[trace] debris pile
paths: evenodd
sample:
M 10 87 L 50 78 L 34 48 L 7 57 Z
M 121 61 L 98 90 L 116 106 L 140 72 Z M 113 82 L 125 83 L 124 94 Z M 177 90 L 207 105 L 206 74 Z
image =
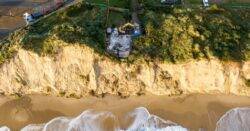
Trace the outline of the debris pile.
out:
M 115 55 L 119 58 L 125 58 L 129 56 L 132 46 L 132 39 L 137 37 L 141 35 L 141 31 L 140 30 L 139 24 L 136 23 L 132 24 L 130 23 L 128 23 L 118 28 L 107 28 L 107 39 L 106 41 L 108 46 L 107 47 L 107 51 L 110 53 Z

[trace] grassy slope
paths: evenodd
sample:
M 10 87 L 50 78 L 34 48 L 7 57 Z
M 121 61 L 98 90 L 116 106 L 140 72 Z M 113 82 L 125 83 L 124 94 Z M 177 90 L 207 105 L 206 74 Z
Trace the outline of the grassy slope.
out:
M 193 9 L 186 9 L 178 8 L 170 9 L 159 7 L 152 7 L 151 5 L 141 17 L 143 19 L 146 35 L 137 41 L 134 46 L 135 49 L 133 54 L 135 58 L 143 54 L 148 59 L 156 59 L 175 62 L 191 59 L 209 58 L 214 56 L 224 60 L 237 60 L 235 61 L 250 60 L 250 9 L 228 9 L 220 8 L 216 6 L 212 6 L 208 9 L 197 8 Z
M 48 17 L 42 19 L 36 23 L 32 25 L 18 31 L 13 34 L 6 40 L 4 42 L 1 47 L 2 48 L 0 58 L 0 62 L 2 62 L 6 59 L 12 56 L 13 52 L 19 49 L 17 48 L 22 48 L 33 51 L 41 55 L 51 54 L 56 53 L 58 49 L 62 46 L 69 44 L 86 44 L 94 48 L 99 52 L 102 53 L 104 48 L 104 36 L 103 31 L 105 24 L 103 20 L 105 17 L 103 11 L 97 8 L 90 7 L 84 4 L 77 4 L 79 5 L 72 6 L 64 11 L 57 12 Z M 6 49 L 11 49 L 15 50 L 11 52 Z
M 126 60 L 131 61 L 139 59 L 145 59 L 150 61 L 156 59 L 175 62 L 178 61 L 184 61 L 188 59 L 197 59 L 205 57 L 215 56 L 225 60 L 250 60 L 250 40 L 249 10 L 226 10 L 213 7 L 209 10 L 193 9 L 194 10 L 173 8 L 167 9 L 154 8 L 146 9 L 146 11 L 141 17 L 146 30 L 146 34 L 135 41 L 134 45 L 134 49 L 131 56 Z M 86 6 L 85 4 L 78 4 L 67 9 L 67 10 L 56 13 L 48 17 L 42 19 L 37 23 L 15 32 L 6 40 L 1 43 L 0 49 L 0 63 L 3 63 L 7 59 L 12 57 L 15 52 L 20 48 L 22 48 L 33 51 L 41 55 L 55 54 L 62 46 L 72 44 L 84 44 L 90 46 L 98 53 L 105 54 L 104 31 L 105 31 L 106 19 L 105 11 L 99 8 Z M 112 25 L 120 22 L 114 22 L 118 17 L 121 21 L 125 15 L 117 13 L 112 13 L 108 22 L 108 25 Z M 125 3 L 111 0 L 112 5 L 120 7 Z M 100 2 L 102 0 L 95 0 Z

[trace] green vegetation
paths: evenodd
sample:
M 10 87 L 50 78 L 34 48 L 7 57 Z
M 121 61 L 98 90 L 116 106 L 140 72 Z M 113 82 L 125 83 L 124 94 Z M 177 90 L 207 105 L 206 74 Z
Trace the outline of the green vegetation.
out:
M 60 46 L 63 46 L 63 43 L 72 44 L 86 44 L 96 49 L 99 53 L 103 53 L 105 47 L 104 43 L 104 39 L 105 17 L 104 10 L 86 5 L 82 3 L 76 6 L 72 6 L 65 11 L 53 14 L 50 16 L 45 18 L 34 24 L 29 27 L 27 33 L 26 32 L 22 41 L 22 46 L 26 49 L 31 50 L 38 53 L 42 55 L 55 53 Z
M 9 40 L 5 40 L 0 43 L 1 44 L 0 47 L 0 64 L 1 64 L 7 60 L 13 57 L 16 51 L 16 48 L 14 44 L 10 44 L 10 41 Z
M 124 8 L 129 8 L 129 4 L 128 4 L 130 0 L 87 0 L 87 2 L 101 4 L 105 4 L 105 5 L 108 3 L 105 3 L 109 1 L 109 6 L 119 7 Z
M 246 84 L 249 88 L 250 86 L 250 80 L 246 80 Z
M 144 23 L 145 27 L 146 35 L 140 38 L 135 42 L 134 47 L 134 56 L 137 57 L 141 55 L 147 56 L 147 59 L 156 59 L 175 62 L 188 60 L 192 58 L 197 59 L 205 57 L 205 58 L 209 58 L 213 56 L 217 57 L 223 60 L 237 60 L 235 61 L 249 60 L 250 44 L 250 24 L 250 10 L 228 10 L 220 8 L 216 6 L 211 6 L 210 9 L 205 10 L 203 9 L 190 9 L 174 8 L 169 12 L 159 12 L 147 10 L 143 15 Z
M 246 0 L 223 0 L 225 1 L 221 1 L 217 4 L 219 4 L 224 7 L 237 8 L 246 8 L 250 9 L 250 1 Z
M 133 50 L 130 56 L 127 60 L 130 62 L 140 59 L 148 61 L 158 60 L 172 62 L 179 62 L 191 59 L 199 59 L 204 58 L 217 57 L 223 60 L 234 60 L 239 61 L 250 60 L 250 9 L 227 9 L 215 6 L 211 6 L 209 9 L 176 7 L 166 7 L 154 6 L 154 4 L 148 4 L 149 0 L 139 0 L 144 6 L 144 13 L 140 15 L 145 33 L 144 35 L 134 40 Z M 64 11 L 60 11 L 42 19 L 32 25 L 18 31 L 9 36 L 9 38 L 1 42 L 0 49 L 0 64 L 12 57 L 19 48 L 22 48 L 33 51 L 41 55 L 54 55 L 63 46 L 73 44 L 82 44 L 90 46 L 98 53 L 105 54 L 105 32 L 106 26 L 111 26 L 118 25 L 127 21 L 129 14 L 125 14 L 117 12 L 111 12 L 107 21 L 106 17 L 106 9 L 98 6 L 89 6 L 83 2 L 68 8 Z M 128 1 L 110 0 L 110 5 L 120 7 L 129 8 Z M 103 2 L 103 0 L 94 0 L 94 2 Z
M 87 0 L 87 2 L 96 4 L 98 7 L 106 11 L 102 13 L 107 13 L 106 10 L 109 7 L 116 7 L 126 9 L 130 9 L 130 0 Z M 129 14 L 128 15 L 129 11 L 128 13 L 123 13 L 119 12 L 109 11 L 108 20 L 105 22 L 107 22 L 106 25 L 110 27 L 114 26 L 121 25 L 121 24 L 126 22 Z

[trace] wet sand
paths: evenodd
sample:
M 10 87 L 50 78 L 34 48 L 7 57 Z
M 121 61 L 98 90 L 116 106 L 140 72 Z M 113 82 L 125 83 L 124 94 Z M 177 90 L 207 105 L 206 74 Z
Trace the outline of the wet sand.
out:
M 109 96 L 102 98 L 91 97 L 82 99 L 64 98 L 47 96 L 37 95 L 31 95 L 16 99 L 4 97 L 0 97 L 0 125 L 6 125 L 12 129 L 17 130 L 23 127 L 28 124 L 35 123 L 43 123 L 47 122 L 52 119 L 59 116 L 65 116 L 74 117 L 78 115 L 84 111 L 88 109 L 93 109 L 101 111 L 110 111 L 116 115 L 121 120 L 127 112 L 131 111 L 138 107 L 146 107 L 150 112 L 150 113 L 161 117 L 166 120 L 170 120 L 190 129 L 195 130 L 201 128 L 209 130 L 214 130 L 216 123 L 221 116 L 227 111 L 235 107 L 250 106 L 250 97 L 233 96 L 219 95 L 195 95 L 182 96 L 178 97 L 159 96 L 149 95 L 143 96 L 131 97 L 124 99 L 114 96 Z

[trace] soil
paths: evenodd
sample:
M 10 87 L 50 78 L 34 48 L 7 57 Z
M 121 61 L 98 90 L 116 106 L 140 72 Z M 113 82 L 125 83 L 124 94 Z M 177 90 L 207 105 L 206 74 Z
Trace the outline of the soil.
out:
M 54 118 L 60 116 L 65 116 L 74 117 L 78 115 L 82 112 L 88 109 L 94 109 L 100 111 L 110 111 L 116 115 L 121 122 L 126 113 L 129 112 L 138 107 L 145 107 L 149 110 L 151 114 L 154 114 L 166 120 L 170 120 L 192 130 L 204 129 L 208 131 L 214 130 L 216 123 L 223 114 L 227 111 L 235 107 L 250 106 L 250 98 L 248 97 L 237 96 L 227 95 L 202 95 L 194 94 L 192 95 L 186 95 L 175 97 L 150 95 L 129 97 L 125 99 L 115 96 L 107 96 L 103 98 L 92 97 L 77 99 L 57 97 L 37 95 L 33 95 L 22 97 L 17 99 L 4 97 L 0 97 L 0 123 L 9 127 L 12 129 L 17 130 L 31 123 L 35 124 L 41 123 L 45 123 Z

